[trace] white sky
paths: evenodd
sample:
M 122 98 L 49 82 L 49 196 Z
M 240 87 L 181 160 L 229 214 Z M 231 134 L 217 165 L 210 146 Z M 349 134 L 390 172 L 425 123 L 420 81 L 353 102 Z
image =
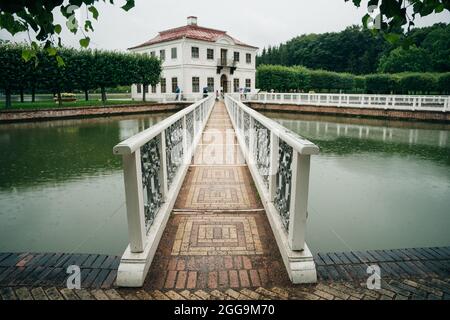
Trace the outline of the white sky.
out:
M 136 6 L 127 13 L 120 8 L 124 0 L 116 0 L 116 6 L 99 2 L 97 6 L 100 15 L 99 20 L 93 22 L 94 32 L 90 32 L 91 42 L 90 47 L 115 50 L 124 50 L 129 47 L 139 44 L 155 36 L 157 32 L 166 29 L 186 25 L 186 16 L 193 15 L 197 16 L 199 25 L 228 31 L 228 34 L 244 42 L 262 48 L 268 45 L 276 45 L 300 34 L 339 31 L 352 24 L 361 24 L 361 18 L 366 12 L 366 0 L 358 10 L 351 2 L 340 0 L 232 0 L 225 1 L 209 0 L 165 0 L 161 1 L 147 0 L 136 0 Z M 416 26 L 426 26 L 438 22 L 450 22 L 450 12 L 438 14 L 416 19 Z M 65 45 L 79 47 L 78 42 L 79 37 L 64 31 L 63 37 Z M 28 37 L 24 34 L 12 37 L 4 31 L 0 31 L 0 38 L 9 40 L 22 41 Z M 63 22 L 58 11 L 55 15 L 57 21 Z M 84 16 L 85 9 L 81 9 Z

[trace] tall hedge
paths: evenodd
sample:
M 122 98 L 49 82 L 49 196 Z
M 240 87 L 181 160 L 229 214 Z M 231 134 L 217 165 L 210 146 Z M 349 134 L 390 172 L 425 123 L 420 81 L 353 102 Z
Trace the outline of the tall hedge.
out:
M 39 90 L 56 94 L 61 102 L 61 92 L 79 90 L 84 91 L 86 100 L 88 100 L 88 94 L 90 90 L 100 89 L 102 94 L 102 100 L 106 101 L 106 87 L 126 86 L 138 83 L 146 85 L 155 85 L 159 82 L 161 70 L 161 63 L 157 58 L 146 55 L 96 50 L 79 50 L 64 48 L 60 50 L 59 55 L 64 59 L 64 66 L 58 66 L 54 57 L 50 56 L 43 50 L 38 53 L 37 64 L 32 61 L 25 63 L 21 56 L 24 46 L 15 44 L 1 44 L 0 49 L 0 88 L 5 92 L 7 108 L 11 106 L 11 93 L 20 92 L 22 99 L 24 90 L 32 92 L 32 98 L 34 102 L 34 91 Z
M 403 74 L 397 74 L 398 78 L 398 87 L 399 91 L 403 91 L 403 93 L 409 94 L 437 92 L 437 83 L 438 81 L 436 76 L 432 74 L 428 73 L 405 73 Z
M 424 94 L 439 93 L 444 94 L 450 92 L 450 73 L 399 73 L 391 74 L 385 73 L 371 74 L 363 76 L 359 75 L 358 76 L 346 73 L 339 73 L 321 70 L 311 70 L 300 66 L 291 67 L 268 65 L 263 65 L 258 67 L 256 76 L 258 88 L 267 91 L 273 90 L 278 91 L 289 91 L 306 92 L 310 91 L 321 92 L 364 92 L 374 94 Z
M 437 82 L 437 90 L 442 94 L 450 94 L 450 72 L 446 72 L 448 73 L 443 73 L 439 75 Z

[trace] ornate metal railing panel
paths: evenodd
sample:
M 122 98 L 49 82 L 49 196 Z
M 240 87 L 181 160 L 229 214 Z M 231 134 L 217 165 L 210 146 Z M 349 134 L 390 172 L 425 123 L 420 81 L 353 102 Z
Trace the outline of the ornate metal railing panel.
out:
M 195 109 L 195 121 L 196 123 L 200 123 L 202 118 L 201 117 L 201 113 L 200 108 L 196 108 L 198 109 Z M 200 129 L 200 127 L 198 124 L 196 127 L 196 133 L 198 133 Z
M 161 171 L 161 156 L 160 152 L 161 148 L 161 141 L 160 134 L 141 147 L 141 159 L 142 181 L 144 200 L 144 206 L 146 230 L 148 230 L 153 223 L 155 217 L 163 202 L 163 197 L 161 181 L 162 176 Z
M 278 168 L 276 174 L 276 183 L 275 194 L 273 202 L 275 207 L 280 215 L 282 223 L 285 229 L 288 230 L 289 226 L 290 204 L 291 200 L 292 178 L 292 169 L 291 169 L 293 154 L 293 148 L 286 143 L 281 139 L 279 140 L 278 161 Z
M 257 120 L 254 120 L 255 141 L 254 153 L 254 158 L 259 172 L 267 188 L 269 187 L 269 181 L 270 159 L 270 131 L 263 125 Z
M 195 132 L 194 131 L 194 110 L 186 115 L 186 121 L 187 139 L 187 144 L 188 146 L 192 144 Z
M 250 117 L 248 113 L 244 112 L 244 121 L 243 119 L 244 125 L 244 138 L 246 147 L 249 148 L 250 134 Z
M 169 188 L 183 160 L 183 128 L 182 119 L 180 119 L 168 127 L 165 131 L 166 144 L 167 174 L 168 184 Z

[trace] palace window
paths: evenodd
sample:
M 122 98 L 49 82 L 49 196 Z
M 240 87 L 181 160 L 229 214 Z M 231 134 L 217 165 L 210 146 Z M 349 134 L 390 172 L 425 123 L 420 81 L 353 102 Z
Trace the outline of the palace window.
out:
M 199 77 L 192 77 L 192 92 L 196 93 L 199 92 L 200 92 L 200 84 Z
M 237 78 L 236 77 L 233 81 L 234 92 L 239 92 L 239 79 Z
M 161 93 L 166 93 L 166 80 L 165 78 L 161 78 Z
M 251 62 L 252 64 L 252 57 L 250 53 L 247 53 L 246 56 L 246 63 L 250 64 Z
M 172 93 L 175 93 L 178 86 L 178 81 L 176 77 L 174 77 L 170 80 L 172 80 Z
M 152 85 L 151 88 L 152 93 L 156 93 L 156 85 Z
M 155 51 L 151 51 L 150 54 L 151 57 L 155 57 Z
M 207 59 L 209 60 L 213 60 L 214 58 L 214 50 L 212 49 L 207 49 Z
M 235 62 L 239 62 L 240 60 L 240 53 L 238 52 L 234 52 L 234 60 Z
M 247 88 L 251 88 L 251 79 L 246 79 L 245 82 L 245 87 Z
M 164 61 L 166 57 L 165 52 L 165 50 L 160 50 L 160 60 L 163 61 Z
M 175 47 L 173 48 L 171 48 L 171 58 L 173 59 L 177 59 L 177 48 Z
M 141 84 L 137 84 L 137 93 L 141 93 L 142 91 L 142 85 Z
M 214 77 L 209 77 L 208 76 L 207 81 L 208 92 L 214 92 Z
M 191 54 L 192 58 L 199 58 L 199 47 L 191 47 Z

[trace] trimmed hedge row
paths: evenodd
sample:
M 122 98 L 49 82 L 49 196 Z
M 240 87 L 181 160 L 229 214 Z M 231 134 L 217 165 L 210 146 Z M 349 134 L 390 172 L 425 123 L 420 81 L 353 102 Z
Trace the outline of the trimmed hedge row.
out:
M 28 47 L 15 44 L 0 45 L 0 89 L 5 92 L 7 109 L 11 104 L 11 94 L 15 92 L 20 93 L 23 102 L 23 92 L 31 92 L 34 102 L 34 94 L 39 91 L 50 92 L 58 96 L 58 100 L 61 104 L 61 92 L 84 91 L 87 101 L 89 91 L 100 89 L 103 101 L 106 101 L 106 88 L 113 88 L 119 86 L 131 86 L 131 84 L 139 83 L 146 86 L 155 85 L 159 82 L 161 70 L 161 62 L 157 58 L 144 54 L 123 53 L 110 51 L 90 50 L 78 50 L 66 48 L 59 49 L 59 53 L 65 64 L 59 66 L 55 58 L 51 56 L 43 49 L 38 52 L 36 61 L 25 62 L 22 58 L 22 51 Z M 143 90 L 143 100 L 145 100 L 145 90 Z
M 256 84 L 258 88 L 268 91 L 272 90 L 279 91 L 301 91 L 305 92 L 312 91 L 320 92 L 324 91 L 335 92 L 339 91 L 348 92 L 385 93 L 413 94 L 422 93 L 435 93 L 446 94 L 450 93 L 450 73 L 409 73 L 387 74 L 371 74 L 363 76 L 358 76 L 346 73 L 340 73 L 321 70 L 311 70 L 300 66 L 291 67 L 272 65 L 262 65 L 258 67 L 256 77 Z

